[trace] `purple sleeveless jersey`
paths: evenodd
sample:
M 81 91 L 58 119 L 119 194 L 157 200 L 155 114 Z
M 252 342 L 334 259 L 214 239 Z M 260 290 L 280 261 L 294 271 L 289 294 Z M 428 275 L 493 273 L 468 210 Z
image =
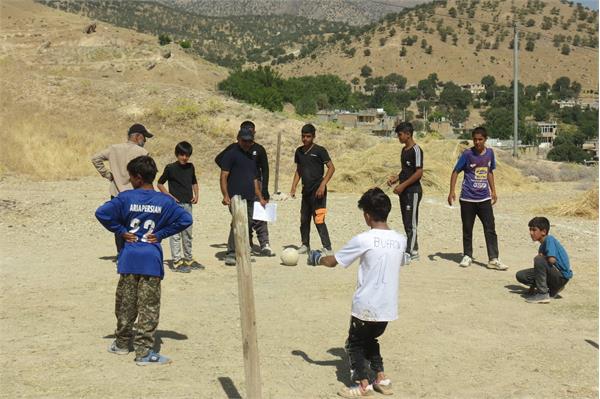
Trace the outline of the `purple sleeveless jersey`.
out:
M 488 179 L 488 174 L 496 168 L 495 156 L 491 148 L 486 148 L 483 154 L 478 154 L 473 146 L 464 151 L 453 170 L 459 172 L 464 171 L 464 177 L 461 191 L 460 200 L 475 202 L 480 202 L 491 199 L 489 184 Z

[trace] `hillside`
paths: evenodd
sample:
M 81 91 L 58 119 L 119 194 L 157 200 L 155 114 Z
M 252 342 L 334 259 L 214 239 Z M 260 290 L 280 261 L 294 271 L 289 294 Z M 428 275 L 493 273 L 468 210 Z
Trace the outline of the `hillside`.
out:
M 277 134 L 282 132 L 281 177 L 281 190 L 288 190 L 293 172 L 293 152 L 300 143 L 299 132 L 304 121 L 294 114 L 273 113 L 234 101 L 214 91 L 215 84 L 226 76 L 225 70 L 181 50 L 175 45 L 170 46 L 171 56 L 164 59 L 165 48 L 158 45 L 153 37 L 98 22 L 96 33 L 87 34 L 82 31 L 91 21 L 87 18 L 54 10 L 29 1 L 9 0 L 0 5 L 0 36 L 1 104 L 0 123 L 5 126 L 0 135 L 4 147 L 11 150 L 0 152 L 0 175 L 15 175 L 38 179 L 73 179 L 96 174 L 89 160 L 91 155 L 109 144 L 123 141 L 128 126 L 135 122 L 143 122 L 156 136 L 146 145 L 161 167 L 171 160 L 174 143 L 188 139 L 196 148 L 193 158 L 204 181 L 211 181 L 218 173 L 213 161 L 215 155 L 234 138 L 241 120 L 252 119 L 257 123 L 257 138 L 271 156 L 271 164 L 273 168 Z M 361 159 L 381 160 L 376 172 L 378 177 L 396 171 L 397 150 L 391 150 L 383 159 L 372 156 L 382 151 L 376 145 L 390 141 L 355 131 L 318 125 L 318 142 L 329 149 L 333 159 L 340 160 L 339 177 L 331 185 L 331 190 L 352 191 L 360 190 L 373 183 L 358 176 L 354 182 L 347 177 L 349 171 L 359 170 L 345 159 L 361 163 Z M 443 162 L 429 170 L 432 177 L 444 180 L 452 166 Z M 428 150 L 454 148 L 452 143 L 429 143 Z M 506 170 L 518 174 L 517 170 L 507 165 Z
M 364 32 L 351 39 L 321 46 L 311 56 L 276 67 L 286 76 L 296 76 L 329 73 L 336 74 L 348 81 L 358 77 L 360 86 L 364 80 L 360 75 L 362 66 L 367 65 L 373 70 L 372 76 L 385 76 L 391 73 L 398 73 L 408 78 L 409 84 L 415 84 L 435 71 L 442 81 L 451 80 L 458 83 L 479 82 L 484 75 L 493 75 L 498 82 L 506 84 L 512 80 L 513 59 L 511 22 L 513 17 L 510 2 L 495 0 L 481 2 L 462 0 L 450 0 L 446 3 L 421 5 L 411 10 L 386 16 L 382 22 L 365 28 Z M 561 1 L 515 0 L 520 30 L 520 81 L 526 84 L 553 82 L 560 76 L 566 76 L 581 83 L 584 90 L 598 91 L 598 12 Z
M 133 123 L 142 122 L 156 135 L 146 146 L 161 167 L 172 160 L 175 142 L 188 139 L 195 147 L 194 160 L 204 181 L 215 176 L 214 156 L 234 139 L 241 121 L 251 119 L 257 122 L 257 137 L 270 154 L 274 154 L 278 131 L 283 133 L 282 180 L 287 188 L 291 183 L 293 152 L 299 143 L 299 131 L 304 122 L 295 115 L 276 114 L 231 100 L 215 91 L 216 83 L 227 76 L 226 70 L 181 50 L 177 45 L 159 47 L 155 37 L 98 22 L 95 33 L 87 34 L 82 31 L 91 21 L 87 18 L 55 10 L 30 1 L 10 0 L 0 4 L 0 71 L 2 78 L 0 82 L 0 124 L 5 127 L 0 133 L 4 151 L 0 152 L 0 176 L 17 175 L 37 179 L 73 179 L 96 174 L 89 160 L 92 154 L 109 144 L 125 141 L 127 128 Z M 319 140 L 329 147 L 334 156 L 349 149 L 369 148 L 379 141 L 373 137 L 319 126 Z M 168 49 L 170 58 L 162 56 Z M 353 143 L 347 146 L 346 139 Z
M 226 17 L 231 16 L 256 15 L 280 15 L 285 14 L 299 16 L 311 19 L 345 22 L 354 25 L 364 25 L 382 18 L 385 14 L 398 11 L 399 7 L 409 7 L 425 1 L 421 0 L 391 0 L 375 5 L 369 2 L 353 0 L 249 0 L 242 1 L 236 0 L 156 0 L 156 1 L 187 11 L 202 15 Z
M 158 36 L 167 35 L 175 41 L 180 42 L 184 41 L 190 52 L 194 52 L 209 61 L 228 67 L 237 67 L 249 62 L 270 62 L 274 60 L 289 60 L 285 55 L 290 51 L 308 53 L 309 49 L 333 35 L 346 35 L 354 29 L 345 23 L 311 19 L 299 16 L 287 15 L 267 15 L 218 17 L 205 16 L 169 7 L 162 4 L 148 1 L 136 1 L 102 0 L 98 1 L 82 0 L 35 0 L 45 5 L 119 26 Z M 313 40 L 317 41 L 310 46 L 305 45 Z

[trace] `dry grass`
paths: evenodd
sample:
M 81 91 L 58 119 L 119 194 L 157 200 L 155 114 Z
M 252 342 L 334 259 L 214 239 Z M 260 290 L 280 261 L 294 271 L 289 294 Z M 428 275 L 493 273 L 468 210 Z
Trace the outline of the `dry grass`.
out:
M 599 214 L 598 209 L 599 204 L 598 200 L 599 192 L 598 186 L 596 186 L 574 200 L 570 200 L 565 202 L 559 203 L 552 206 L 541 209 L 541 211 L 558 216 L 562 216 L 579 217 L 589 219 L 598 219 Z
M 344 156 L 335 164 L 338 170 L 331 184 L 332 189 L 340 191 L 355 191 L 358 186 L 363 188 L 375 186 L 383 187 L 390 175 L 397 174 L 400 169 L 400 153 L 402 146 L 398 141 L 394 139 L 378 145 L 363 152 L 358 159 L 354 153 Z M 422 181 L 425 190 L 437 193 L 448 193 L 450 176 L 458 158 L 466 147 L 453 140 L 444 140 L 427 139 L 418 141 L 424 153 L 424 173 Z M 516 168 L 499 161 L 495 174 L 497 187 L 500 192 L 529 190 L 536 190 L 537 186 L 531 183 Z

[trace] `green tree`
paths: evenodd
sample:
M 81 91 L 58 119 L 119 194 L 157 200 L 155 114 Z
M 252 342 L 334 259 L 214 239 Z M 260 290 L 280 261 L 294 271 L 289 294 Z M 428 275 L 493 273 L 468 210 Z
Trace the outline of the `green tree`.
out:
M 361 69 L 360 75 L 363 77 L 369 77 L 371 76 L 373 71 L 372 68 L 367 65 L 364 65 Z
M 565 55 L 569 55 L 570 53 L 570 47 L 567 43 L 563 43 L 562 47 L 561 48 L 561 54 Z
M 449 108 L 464 109 L 470 104 L 472 100 L 472 96 L 470 92 L 451 82 L 447 82 L 444 87 L 440 95 L 440 99 L 439 100 L 440 104 L 448 106 Z
M 312 97 L 308 96 L 304 96 L 297 101 L 294 105 L 297 113 L 300 115 L 312 115 L 316 114 L 317 110 L 317 103 Z
M 172 40 L 170 36 L 166 34 L 163 33 L 158 36 L 158 38 L 160 46 L 162 46 L 170 44 Z
M 528 40 L 526 43 L 525 50 L 530 52 L 534 51 L 535 46 L 535 42 L 532 40 Z
M 490 75 L 485 75 L 481 80 L 481 84 L 482 84 L 485 86 L 486 90 L 494 85 L 496 81 L 494 76 Z

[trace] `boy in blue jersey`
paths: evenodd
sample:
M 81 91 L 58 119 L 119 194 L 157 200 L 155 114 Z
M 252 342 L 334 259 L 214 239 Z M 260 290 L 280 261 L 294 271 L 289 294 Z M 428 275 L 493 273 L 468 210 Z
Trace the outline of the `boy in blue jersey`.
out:
M 117 270 L 120 276 L 116 292 L 115 312 L 117 319 L 116 340 L 109 346 L 108 351 L 115 354 L 124 355 L 129 353 L 129 344 L 132 338 L 136 356 L 135 361 L 138 366 L 170 363 L 170 359 L 153 351 L 154 341 L 154 334 L 158 325 L 160 309 L 161 281 L 164 276 L 163 257 L 160 241 L 189 227 L 192 223 L 192 216 L 176 203 L 174 199 L 165 194 L 155 191 L 152 184 L 157 173 L 157 166 L 150 156 L 140 156 L 128 162 L 127 167 L 133 189 L 121 193 L 97 209 L 96 217 L 105 228 L 123 237 L 125 244 L 118 257 Z M 133 331 L 133 325 L 136 320 L 135 337 Z
M 522 270 L 516 273 L 516 279 L 521 283 L 530 286 L 530 296 L 525 300 L 530 303 L 549 303 L 551 297 L 555 297 L 564 287 L 573 276 L 567 252 L 557 239 L 549 234 L 550 224 L 549 220 L 544 217 L 535 217 L 528 222 L 530 235 L 533 241 L 537 241 L 541 244 L 538 251 L 538 255 L 534 259 L 534 268 Z
M 495 220 L 492 206 L 497 202 L 497 196 L 495 186 L 494 171 L 496 167 L 495 155 L 492 149 L 485 146 L 487 138 L 487 130 L 482 127 L 477 127 L 472 132 L 473 147 L 465 150 L 452 171 L 448 201 L 451 207 L 455 201 L 455 188 L 459 172 L 465 172 L 460 197 L 460 203 L 463 238 L 463 257 L 459 265 L 464 268 L 471 265 L 473 257 L 472 235 L 476 216 L 482 221 L 488 257 L 487 268 L 507 271 L 508 267 L 500 261 L 497 236 L 495 228 Z

